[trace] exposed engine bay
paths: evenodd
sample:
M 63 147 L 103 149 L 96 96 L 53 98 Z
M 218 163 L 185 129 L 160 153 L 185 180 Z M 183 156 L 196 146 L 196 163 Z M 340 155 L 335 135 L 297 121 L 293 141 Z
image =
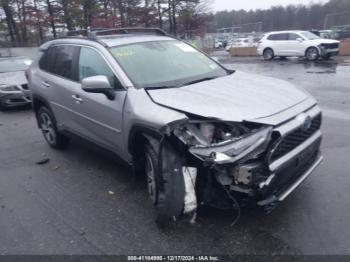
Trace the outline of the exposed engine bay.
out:
M 195 222 L 198 205 L 206 205 L 222 209 L 237 209 L 249 202 L 254 201 L 270 210 L 275 206 L 277 199 L 275 195 L 290 181 L 290 177 L 286 175 L 286 182 L 276 178 L 279 172 L 271 172 L 269 165 L 271 161 L 271 156 L 282 140 L 272 126 L 250 123 L 224 123 L 219 121 L 197 120 L 191 120 L 185 123 L 180 124 L 168 131 L 167 136 L 163 138 L 160 146 L 161 160 L 165 169 L 163 169 L 161 181 L 170 181 L 173 174 L 171 168 L 175 166 L 175 170 L 181 173 L 183 177 L 183 185 L 176 185 L 184 188 L 182 199 L 182 214 L 188 216 L 191 223 Z M 304 166 L 308 167 L 307 163 L 314 160 L 317 156 L 321 140 L 317 140 L 309 150 L 310 156 L 295 170 L 288 167 L 292 172 L 291 176 L 304 171 Z M 167 214 L 174 217 L 178 214 Z M 169 161 L 173 163 L 164 164 Z

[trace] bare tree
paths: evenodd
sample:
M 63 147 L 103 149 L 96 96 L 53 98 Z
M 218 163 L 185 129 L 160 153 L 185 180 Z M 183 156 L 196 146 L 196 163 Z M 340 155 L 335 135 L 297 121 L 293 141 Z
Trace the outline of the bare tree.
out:
M 3 8 L 6 18 L 7 25 L 11 41 L 13 45 L 21 40 L 20 37 L 18 29 L 16 23 L 14 19 L 13 12 L 10 6 L 10 1 L 8 0 L 2 0 L 1 3 L 1 7 Z
M 69 5 L 69 0 L 60 0 L 59 3 L 61 4 L 63 13 L 63 17 L 68 30 L 70 30 L 69 31 L 74 29 L 72 18 L 70 13 L 68 3 Z
M 53 8 L 51 3 L 50 0 L 46 0 L 47 7 L 49 15 L 50 24 L 52 31 L 53 37 L 56 38 L 57 38 L 57 34 L 56 29 L 55 21 Z
M 33 2 L 34 6 L 34 9 L 36 13 L 35 17 L 36 16 L 37 27 L 39 32 L 39 42 L 40 44 L 43 43 L 44 39 L 43 38 L 43 31 L 41 21 L 40 22 L 41 13 L 38 7 L 38 0 L 34 0 Z

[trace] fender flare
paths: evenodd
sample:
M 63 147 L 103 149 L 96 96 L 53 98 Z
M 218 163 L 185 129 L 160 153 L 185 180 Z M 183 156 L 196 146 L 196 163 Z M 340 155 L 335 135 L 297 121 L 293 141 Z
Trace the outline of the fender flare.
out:
M 161 140 L 162 136 L 162 134 L 156 129 L 152 127 L 146 125 L 140 124 L 135 124 L 135 125 L 131 127 L 128 138 L 127 145 L 128 152 L 132 155 L 133 155 L 133 150 L 135 145 L 136 139 L 138 135 L 142 135 L 146 138 L 150 137 L 159 140 Z

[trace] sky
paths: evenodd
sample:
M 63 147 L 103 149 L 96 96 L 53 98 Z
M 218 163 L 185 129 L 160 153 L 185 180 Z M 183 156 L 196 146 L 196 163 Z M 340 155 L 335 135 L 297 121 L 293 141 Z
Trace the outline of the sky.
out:
M 231 10 L 235 9 L 236 10 L 243 9 L 247 10 L 254 9 L 267 9 L 275 5 L 281 5 L 286 6 L 290 4 L 295 4 L 293 5 L 302 4 L 308 5 L 311 1 L 312 0 L 214 0 L 213 9 L 214 11 Z M 314 0 L 311 2 L 318 3 L 324 3 L 328 1 L 329 0 Z

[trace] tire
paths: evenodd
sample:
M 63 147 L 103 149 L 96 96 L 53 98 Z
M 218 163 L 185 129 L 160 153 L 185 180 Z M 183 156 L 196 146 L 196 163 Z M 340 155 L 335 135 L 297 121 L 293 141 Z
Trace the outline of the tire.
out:
M 36 116 L 39 124 L 39 126 L 43 133 L 43 135 L 45 139 L 50 146 L 55 149 L 63 149 L 67 147 L 69 143 L 69 138 L 58 132 L 57 126 L 56 125 L 56 121 L 53 114 L 47 107 L 43 106 L 38 111 Z
M 156 210 L 156 217 L 155 222 L 160 227 L 166 227 L 173 221 L 181 217 L 184 205 L 185 187 L 182 171 L 182 165 L 176 152 L 170 145 L 166 144 L 163 147 L 161 157 L 163 162 L 159 163 L 158 154 L 154 147 L 150 143 L 146 143 L 145 148 L 145 168 L 147 188 L 151 200 Z
M 305 56 L 308 61 L 314 61 L 318 60 L 319 56 L 320 56 L 319 51 L 316 47 L 311 47 L 306 50 Z
M 269 61 L 273 60 L 274 56 L 274 53 L 272 49 L 270 48 L 266 48 L 263 53 L 263 57 L 265 61 Z

